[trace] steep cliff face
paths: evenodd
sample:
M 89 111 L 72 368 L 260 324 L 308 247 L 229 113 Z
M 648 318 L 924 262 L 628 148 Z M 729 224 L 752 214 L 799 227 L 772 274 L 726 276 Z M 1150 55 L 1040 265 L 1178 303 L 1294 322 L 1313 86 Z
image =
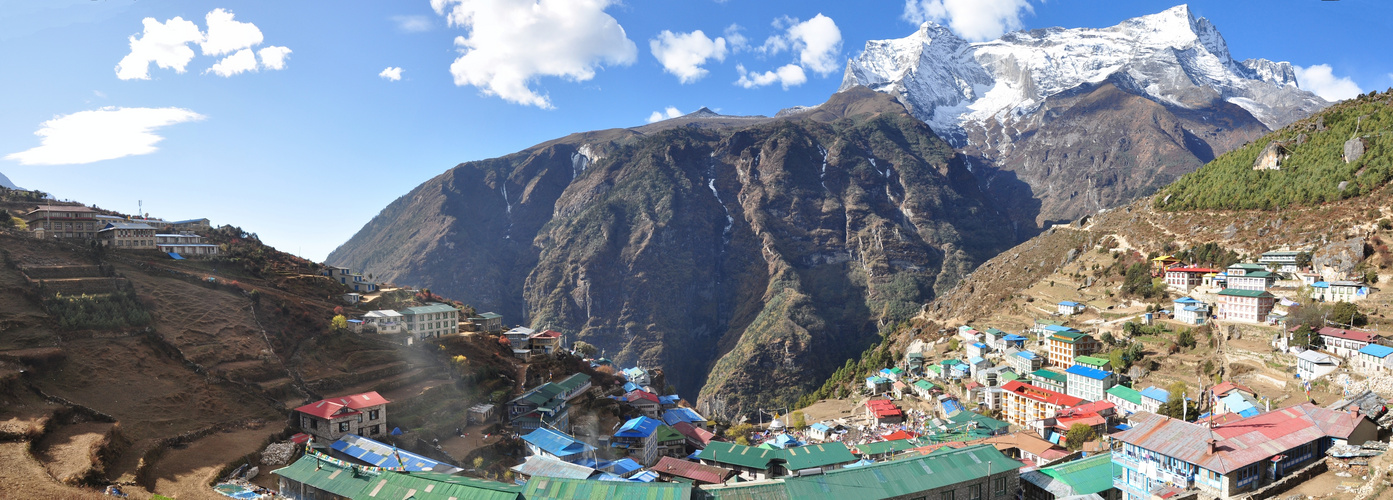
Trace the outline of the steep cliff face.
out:
M 875 339 L 879 325 L 911 317 L 925 301 L 946 289 L 981 262 L 1015 243 L 1007 216 L 994 208 L 958 155 L 889 96 L 859 89 L 834 96 L 828 103 L 773 118 L 690 117 L 664 125 L 575 135 L 506 157 L 460 165 L 393 203 L 328 259 L 396 281 L 430 287 L 484 309 L 498 309 L 515 322 L 558 329 L 600 347 L 618 362 L 661 365 L 684 396 L 699 394 L 702 408 L 716 415 L 792 400 Z
M 1028 190 L 1004 193 L 996 184 L 988 187 L 1009 203 L 1014 220 L 1041 226 L 1072 219 L 1146 195 L 1222 153 L 1320 109 L 1329 103 L 1298 87 L 1291 64 L 1260 59 L 1234 60 L 1217 28 L 1182 5 L 1159 13 L 1135 18 L 1107 28 L 1050 28 L 1008 33 L 997 40 L 969 44 L 944 27 L 929 22 L 906 38 L 868 42 L 863 52 L 848 63 L 842 89 L 863 86 L 895 95 L 941 136 L 970 155 L 975 172 L 985 179 L 1010 178 L 1025 181 Z

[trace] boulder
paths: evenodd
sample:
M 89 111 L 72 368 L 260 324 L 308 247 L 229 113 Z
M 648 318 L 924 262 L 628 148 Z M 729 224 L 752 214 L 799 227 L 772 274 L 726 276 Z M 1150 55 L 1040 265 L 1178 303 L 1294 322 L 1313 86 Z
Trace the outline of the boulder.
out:
M 1366 140 L 1362 137 L 1354 137 L 1344 143 L 1344 158 L 1347 164 L 1359 159 L 1365 152 Z

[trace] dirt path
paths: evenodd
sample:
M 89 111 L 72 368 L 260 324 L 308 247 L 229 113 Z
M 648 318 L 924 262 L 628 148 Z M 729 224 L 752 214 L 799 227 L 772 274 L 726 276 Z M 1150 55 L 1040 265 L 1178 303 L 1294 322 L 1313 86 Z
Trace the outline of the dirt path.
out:
M 43 463 L 49 475 L 61 482 L 69 483 L 76 482 L 93 467 L 92 458 L 94 447 L 104 440 L 107 434 L 115 425 L 111 423 L 88 422 L 62 426 L 38 443 L 38 457 Z
M 277 431 L 267 426 L 260 429 L 241 429 L 231 432 L 216 433 L 199 440 L 182 449 L 169 450 L 154 467 L 155 492 L 183 500 L 207 499 L 212 500 L 227 500 L 207 486 L 223 465 L 249 453 L 256 451 L 266 438 Z M 269 474 L 269 469 L 261 472 Z

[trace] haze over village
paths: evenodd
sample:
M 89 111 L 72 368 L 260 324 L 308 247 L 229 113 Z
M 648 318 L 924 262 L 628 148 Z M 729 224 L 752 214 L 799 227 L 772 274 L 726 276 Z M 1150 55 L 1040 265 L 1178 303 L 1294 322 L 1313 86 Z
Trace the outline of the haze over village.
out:
M 1073 0 L 917 0 L 863 4 L 695 0 L 654 4 L 595 0 L 443 0 L 322 6 L 213 2 L 63 0 L 6 7 L 0 38 L 16 72 L 0 84 L 13 95 L 0 122 L 0 499 L 558 500 L 569 499 L 1219 500 L 1393 498 L 1393 324 L 1393 252 L 1393 62 L 1382 53 L 1393 39 L 1393 6 L 1357 0 L 1106 4 Z

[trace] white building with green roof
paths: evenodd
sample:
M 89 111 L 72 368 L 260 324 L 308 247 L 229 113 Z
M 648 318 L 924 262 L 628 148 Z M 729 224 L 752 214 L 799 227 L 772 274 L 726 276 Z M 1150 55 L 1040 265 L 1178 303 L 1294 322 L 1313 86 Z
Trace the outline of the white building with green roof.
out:
M 412 334 L 415 339 L 437 338 L 446 335 L 458 333 L 459 329 L 459 310 L 453 306 L 441 303 L 431 303 L 424 306 L 412 307 L 400 310 L 407 332 Z

